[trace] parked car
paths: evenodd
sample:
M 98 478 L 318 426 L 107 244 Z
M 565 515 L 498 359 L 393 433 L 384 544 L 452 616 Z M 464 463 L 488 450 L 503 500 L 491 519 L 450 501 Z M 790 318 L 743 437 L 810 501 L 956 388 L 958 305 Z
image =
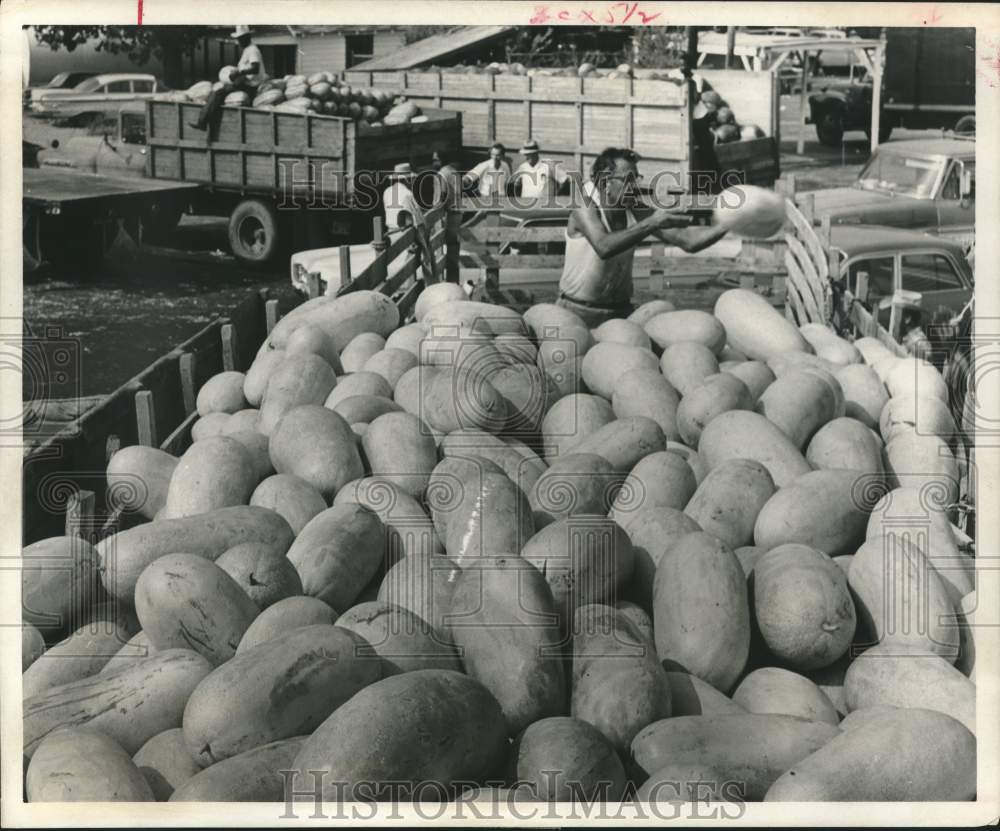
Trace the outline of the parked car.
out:
M 126 102 L 143 101 L 169 89 L 153 75 L 141 73 L 116 73 L 96 75 L 85 79 L 72 88 L 48 88 L 35 91 L 28 108 L 30 113 L 39 116 L 67 116 L 110 109 Z
M 93 72 L 62 72 L 57 74 L 46 84 L 24 89 L 24 106 L 27 107 L 42 92 L 46 90 L 63 89 L 72 89 L 85 80 L 98 74 Z
M 968 247 L 974 236 L 975 208 L 975 143 L 973 139 L 957 138 L 925 139 L 890 142 L 879 146 L 851 186 L 814 191 L 816 224 L 821 223 L 823 215 L 829 215 L 833 224 L 878 225 L 906 228 L 945 235 L 960 241 Z
M 890 299 L 898 290 L 911 294 L 920 310 L 920 325 L 932 339 L 959 318 L 974 294 L 974 278 L 972 269 L 960 244 L 934 235 L 896 228 L 867 226 L 836 226 L 831 229 L 831 245 L 841 256 L 840 282 L 870 311 L 876 314 L 880 324 L 887 327 L 891 312 Z M 867 275 L 867 291 L 859 291 L 859 277 L 862 273 Z

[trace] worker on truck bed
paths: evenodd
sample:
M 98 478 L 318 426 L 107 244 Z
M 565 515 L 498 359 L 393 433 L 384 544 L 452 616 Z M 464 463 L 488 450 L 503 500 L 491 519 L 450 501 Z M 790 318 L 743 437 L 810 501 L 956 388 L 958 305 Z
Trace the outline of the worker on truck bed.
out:
M 488 197 L 496 193 L 507 195 L 509 185 L 511 181 L 511 168 L 505 157 L 505 146 L 499 142 L 492 145 L 490 151 L 490 158 L 478 164 L 467 173 L 463 180 L 463 185 L 467 187 L 478 186 L 477 191 L 480 197 Z
M 230 36 L 237 41 L 242 50 L 236 69 L 231 73 L 229 81 L 209 94 L 196 121 L 189 124 L 192 128 L 204 130 L 213 123 L 227 96 L 234 91 L 243 90 L 253 96 L 258 86 L 267 78 L 262 53 L 258 46 L 252 42 L 252 32 L 248 26 L 237 26 Z
M 650 235 L 690 253 L 704 249 L 724 237 L 726 230 L 716 227 L 688 227 L 691 218 L 675 210 L 648 207 L 639 200 L 638 185 L 642 178 L 637 171 L 638 154 L 627 148 L 606 148 L 593 162 L 591 180 L 586 184 L 583 204 L 573 210 L 567 222 L 564 266 L 559 285 L 558 304 L 576 313 L 592 328 L 609 319 L 628 316 L 632 310 L 632 267 L 635 247 Z
M 439 282 L 438 270 L 432 250 L 423 212 L 412 190 L 412 186 L 415 176 L 411 166 L 407 161 L 395 165 L 389 180 L 390 184 L 384 191 L 382 196 L 388 234 L 393 234 L 413 224 L 416 232 L 416 240 L 422 255 L 421 264 L 425 283 Z

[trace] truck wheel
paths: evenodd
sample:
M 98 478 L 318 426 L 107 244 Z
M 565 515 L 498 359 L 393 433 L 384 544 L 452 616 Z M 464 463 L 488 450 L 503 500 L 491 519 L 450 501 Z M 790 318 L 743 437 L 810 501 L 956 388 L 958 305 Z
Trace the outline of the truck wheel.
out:
M 247 199 L 238 204 L 230 216 L 228 230 L 229 243 L 233 254 L 243 262 L 253 265 L 264 265 L 274 259 L 279 250 L 279 224 L 275 209 L 271 204 L 257 199 Z
M 954 130 L 956 134 L 974 135 L 975 133 L 976 120 L 974 115 L 967 115 L 960 118 L 956 124 Z
M 816 125 L 817 136 L 819 140 L 823 145 L 831 147 L 839 147 L 842 143 L 844 132 L 844 120 L 842 115 L 838 112 L 832 110 L 828 110 L 821 115 Z

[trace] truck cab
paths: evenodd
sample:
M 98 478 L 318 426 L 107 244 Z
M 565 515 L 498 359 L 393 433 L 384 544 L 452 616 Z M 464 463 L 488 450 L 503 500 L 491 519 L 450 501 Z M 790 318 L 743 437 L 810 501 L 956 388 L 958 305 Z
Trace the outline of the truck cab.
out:
M 954 239 L 968 247 L 974 238 L 975 210 L 975 143 L 973 139 L 951 138 L 891 142 L 878 147 L 851 186 L 814 191 L 815 220 L 818 225 L 824 216 L 829 216 L 833 225 L 877 225 L 911 229 L 938 234 Z
M 56 139 L 49 148 L 40 149 L 36 155 L 38 167 L 64 167 L 91 173 L 116 176 L 144 177 L 146 160 L 145 109 L 125 106 L 114 112 L 105 113 L 88 128 L 87 135 L 73 136 L 61 142 Z

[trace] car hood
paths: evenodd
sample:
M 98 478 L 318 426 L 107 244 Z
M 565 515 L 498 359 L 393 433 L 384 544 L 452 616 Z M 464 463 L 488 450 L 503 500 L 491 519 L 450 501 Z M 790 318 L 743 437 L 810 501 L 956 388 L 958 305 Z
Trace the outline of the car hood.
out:
M 813 191 L 816 221 L 819 222 L 822 216 L 829 215 L 833 222 L 875 224 L 886 224 L 896 226 L 910 225 L 927 206 L 926 201 L 904 196 L 893 196 L 875 191 L 864 190 L 857 188 L 833 188 Z

